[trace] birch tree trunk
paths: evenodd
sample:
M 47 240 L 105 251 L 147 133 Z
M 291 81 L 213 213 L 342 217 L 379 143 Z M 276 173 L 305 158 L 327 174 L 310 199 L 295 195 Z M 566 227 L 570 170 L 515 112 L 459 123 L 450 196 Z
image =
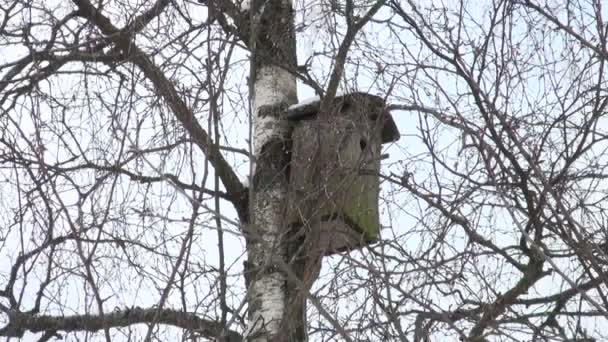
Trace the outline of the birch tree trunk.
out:
M 283 115 L 286 106 L 297 102 L 296 79 L 287 69 L 294 70 L 296 66 L 296 45 L 292 4 L 290 0 L 255 1 L 250 8 L 251 18 L 251 98 L 252 108 L 254 159 L 250 214 L 250 233 L 247 240 L 249 276 L 249 316 L 248 341 L 305 341 L 303 303 L 294 309 L 294 299 L 297 295 L 294 285 L 288 283 L 285 275 L 275 264 L 276 257 L 288 262 L 292 253 L 286 243 L 287 229 L 285 219 L 287 192 L 288 141 L 289 135 L 287 123 Z M 295 316 L 289 313 L 294 311 L 300 313 Z

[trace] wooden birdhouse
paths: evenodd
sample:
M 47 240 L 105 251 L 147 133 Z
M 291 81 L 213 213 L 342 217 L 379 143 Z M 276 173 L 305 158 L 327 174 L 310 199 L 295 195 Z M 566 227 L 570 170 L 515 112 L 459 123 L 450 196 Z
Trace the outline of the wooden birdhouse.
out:
M 384 101 L 379 97 L 363 93 L 353 93 L 336 97 L 328 113 L 319 113 L 320 100 L 307 101 L 290 107 L 287 116 L 293 125 L 288 204 L 288 219 L 291 226 L 299 227 L 306 235 L 306 241 L 314 241 L 313 245 L 326 255 L 359 248 L 377 241 L 379 237 L 379 176 L 382 144 L 398 140 L 400 136 L 397 128 L 390 114 L 385 111 Z

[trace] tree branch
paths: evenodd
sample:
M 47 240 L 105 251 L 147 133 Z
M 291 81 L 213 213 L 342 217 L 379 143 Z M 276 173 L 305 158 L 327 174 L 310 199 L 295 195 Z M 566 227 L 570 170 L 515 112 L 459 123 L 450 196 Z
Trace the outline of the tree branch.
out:
M 177 327 L 191 331 L 203 337 L 213 339 L 222 334 L 223 328 L 218 322 L 201 318 L 194 313 L 165 309 L 159 311 L 154 307 L 145 309 L 137 307 L 136 308 L 120 310 L 104 314 L 105 323 L 99 315 L 91 315 L 87 314 L 81 315 L 64 316 L 34 315 L 17 312 L 9 312 L 9 323 L 0 330 L 0 336 L 13 337 L 22 337 L 26 331 L 33 333 L 62 331 L 67 332 L 82 331 L 97 332 L 105 327 L 116 328 L 124 327 L 136 324 L 156 322 Z M 225 334 L 228 342 L 242 342 L 242 336 L 237 332 L 226 329 Z
M 243 10 L 231 0 L 198 0 L 198 2 L 207 6 L 209 11 L 209 20 L 216 20 L 226 33 L 235 35 L 242 41 L 244 45 L 250 48 L 250 41 L 251 37 L 250 32 L 250 15 L 248 10 Z M 229 22 L 228 18 L 230 18 L 234 25 Z
M 99 11 L 87 0 L 72 0 L 79 7 L 79 14 L 93 23 L 114 43 L 118 46 L 129 59 L 142 70 L 144 74 L 153 84 L 158 92 L 167 103 L 177 118 L 195 142 L 204 153 L 220 178 L 230 198 L 230 202 L 235 206 L 241 220 L 247 220 L 247 191 L 232 168 L 224 158 L 219 148 L 213 142 L 206 131 L 202 127 L 192 112 L 173 85 L 153 62 L 134 42 L 131 35 L 124 33 L 129 31 L 120 30 L 113 25 L 110 20 Z

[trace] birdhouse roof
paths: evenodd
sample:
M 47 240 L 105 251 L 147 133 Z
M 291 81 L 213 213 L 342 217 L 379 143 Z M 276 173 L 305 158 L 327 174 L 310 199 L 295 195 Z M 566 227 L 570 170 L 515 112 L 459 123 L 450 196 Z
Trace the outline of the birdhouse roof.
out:
M 385 105 L 384 101 L 381 97 L 362 92 L 354 92 L 352 93 L 337 95 L 332 102 L 336 105 L 355 105 L 364 101 L 381 109 L 379 117 L 377 111 L 370 111 L 370 118 L 374 120 L 382 120 L 383 125 L 381 135 L 382 143 L 394 142 L 400 138 L 400 133 L 390 113 L 384 110 Z M 293 121 L 297 121 L 310 118 L 318 114 L 320 107 L 321 100 L 318 96 L 302 101 L 289 107 L 287 111 L 287 118 Z

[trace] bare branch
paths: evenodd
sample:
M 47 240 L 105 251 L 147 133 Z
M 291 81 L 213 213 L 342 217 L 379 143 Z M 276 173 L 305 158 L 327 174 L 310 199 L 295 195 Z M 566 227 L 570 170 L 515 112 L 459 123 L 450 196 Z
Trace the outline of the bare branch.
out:
M 189 132 L 192 138 L 205 154 L 221 179 L 226 189 L 232 203 L 243 220 L 247 219 L 247 191 L 232 168 L 223 157 L 219 148 L 213 142 L 181 97 L 173 85 L 153 62 L 135 43 L 130 36 L 119 30 L 113 25 L 109 19 L 100 12 L 88 0 L 73 0 L 79 8 L 81 15 L 95 23 L 104 34 L 122 49 L 123 53 L 144 72 L 146 76 L 155 86 L 159 93 L 168 104 L 177 118 L 182 124 L 185 130 Z
M 42 332 L 70 332 L 81 331 L 96 332 L 102 330 L 106 326 L 110 328 L 120 328 L 143 323 L 149 324 L 155 321 L 160 324 L 175 326 L 189 331 L 195 336 L 199 336 L 210 339 L 217 337 L 224 329 L 219 323 L 201 318 L 196 313 L 183 312 L 170 309 L 144 308 L 135 307 L 119 310 L 104 314 L 103 321 L 100 316 L 88 314 L 84 315 L 62 316 L 34 315 L 23 313 L 13 312 L 9 314 L 9 323 L 4 327 L 0 329 L 0 336 L 13 337 L 23 337 L 25 332 L 37 333 Z M 235 331 L 229 330 L 225 332 L 229 342 L 243 341 L 241 335 Z

